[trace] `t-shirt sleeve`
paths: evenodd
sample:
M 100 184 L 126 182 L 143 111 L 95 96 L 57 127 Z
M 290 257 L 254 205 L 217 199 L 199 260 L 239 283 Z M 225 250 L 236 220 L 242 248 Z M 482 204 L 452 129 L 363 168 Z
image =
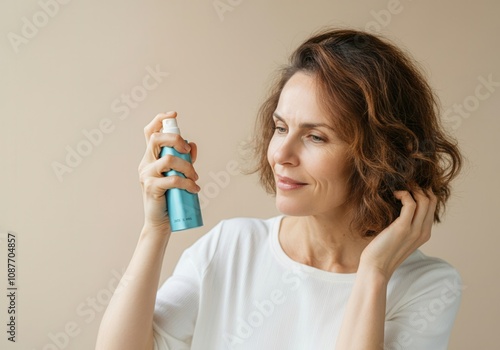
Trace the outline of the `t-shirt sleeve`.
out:
M 450 334 L 461 302 L 462 282 L 459 272 L 446 262 L 441 262 L 419 275 L 411 284 L 406 293 L 390 316 L 386 318 L 385 327 L 385 349 L 418 350 L 424 349 L 447 350 Z
M 220 223 L 199 239 L 190 247 L 183 252 L 171 276 L 162 284 L 157 293 L 153 320 L 154 340 L 154 350 L 173 350 L 190 349 L 192 338 L 196 324 L 199 304 L 201 284 L 206 270 L 215 254 L 222 224 Z

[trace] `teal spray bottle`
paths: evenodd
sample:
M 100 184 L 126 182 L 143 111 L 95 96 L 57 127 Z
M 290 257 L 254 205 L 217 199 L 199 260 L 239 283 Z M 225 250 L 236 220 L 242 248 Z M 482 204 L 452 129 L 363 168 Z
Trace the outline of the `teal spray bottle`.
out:
M 166 191 L 167 208 L 172 232 L 179 231 L 202 226 L 203 224 L 198 194 L 192 193 L 186 190 L 177 188 L 173 188 Z M 161 147 L 160 158 L 168 154 L 181 158 L 191 163 L 192 161 L 189 153 L 180 153 L 171 147 Z M 163 127 L 162 132 L 180 134 L 177 124 L 176 118 L 167 118 L 162 121 Z M 171 170 L 162 174 L 165 176 L 170 176 L 177 175 L 185 178 L 185 175 L 175 170 Z

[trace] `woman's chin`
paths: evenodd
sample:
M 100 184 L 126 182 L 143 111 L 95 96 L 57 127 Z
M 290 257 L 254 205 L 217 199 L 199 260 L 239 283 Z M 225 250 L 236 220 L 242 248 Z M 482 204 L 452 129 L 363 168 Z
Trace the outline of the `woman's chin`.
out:
M 308 208 L 302 203 L 293 203 L 292 204 L 290 200 L 284 200 L 284 201 L 277 198 L 276 201 L 276 207 L 279 212 L 285 215 L 290 216 L 304 216 L 309 215 L 311 214 L 310 209 L 312 208 Z

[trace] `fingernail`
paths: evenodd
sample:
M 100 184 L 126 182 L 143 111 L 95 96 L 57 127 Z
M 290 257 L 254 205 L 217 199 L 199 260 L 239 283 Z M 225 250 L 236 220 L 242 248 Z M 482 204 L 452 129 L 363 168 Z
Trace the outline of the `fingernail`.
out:
M 194 176 L 195 174 L 195 180 L 198 180 L 199 178 L 198 174 L 195 172 Z
M 187 143 L 184 144 L 184 149 L 186 152 L 190 152 L 191 148 L 189 144 Z
M 166 113 L 166 116 L 171 116 L 175 114 L 175 111 L 170 111 Z

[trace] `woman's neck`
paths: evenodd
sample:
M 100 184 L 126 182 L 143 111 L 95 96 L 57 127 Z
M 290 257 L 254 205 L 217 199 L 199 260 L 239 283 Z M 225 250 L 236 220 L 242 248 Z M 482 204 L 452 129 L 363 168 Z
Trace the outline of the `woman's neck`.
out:
M 349 223 L 344 220 L 332 220 L 332 218 L 323 218 L 316 216 L 293 217 L 289 216 L 283 219 L 280 229 L 279 236 L 279 240 L 286 254 L 292 259 L 300 263 L 318 268 L 319 269 L 339 273 L 355 273 L 358 267 L 361 254 L 363 250 L 370 241 L 368 238 L 362 238 L 359 234 L 353 233 L 349 230 Z

